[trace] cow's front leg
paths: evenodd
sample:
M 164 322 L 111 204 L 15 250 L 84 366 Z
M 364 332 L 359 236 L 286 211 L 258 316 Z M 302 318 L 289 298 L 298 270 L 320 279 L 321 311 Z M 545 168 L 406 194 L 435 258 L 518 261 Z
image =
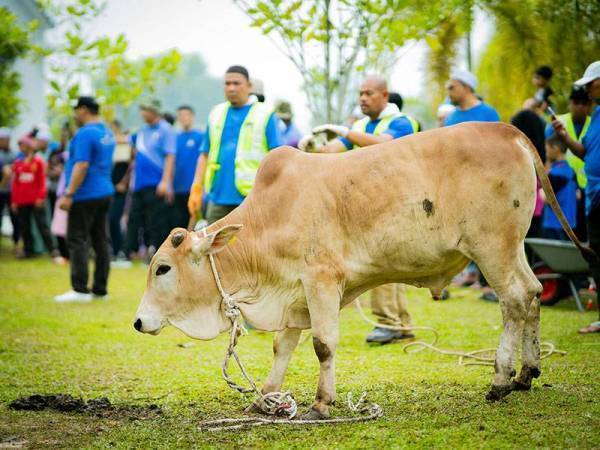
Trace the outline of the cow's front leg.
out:
M 262 389 L 262 394 L 281 391 L 282 386 L 287 368 L 293 352 L 298 343 L 302 330 L 288 328 L 276 333 L 273 344 L 274 362 L 268 377 Z
M 339 331 L 338 327 L 340 302 L 341 297 L 339 288 L 335 282 L 328 283 L 320 282 L 306 287 L 307 295 L 307 301 L 311 319 L 311 329 L 313 336 L 313 344 L 320 366 L 320 376 L 315 400 L 309 412 L 302 417 L 306 419 L 320 419 L 329 417 L 329 408 L 334 402 L 336 397 L 335 386 L 335 353 L 339 338 Z

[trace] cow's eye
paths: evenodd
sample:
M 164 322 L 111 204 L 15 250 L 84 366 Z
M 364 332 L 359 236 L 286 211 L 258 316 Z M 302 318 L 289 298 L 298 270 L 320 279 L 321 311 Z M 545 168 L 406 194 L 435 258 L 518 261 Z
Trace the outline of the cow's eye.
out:
M 170 266 L 166 265 L 159 265 L 159 266 L 156 271 L 156 276 L 159 276 L 167 273 L 171 268 Z

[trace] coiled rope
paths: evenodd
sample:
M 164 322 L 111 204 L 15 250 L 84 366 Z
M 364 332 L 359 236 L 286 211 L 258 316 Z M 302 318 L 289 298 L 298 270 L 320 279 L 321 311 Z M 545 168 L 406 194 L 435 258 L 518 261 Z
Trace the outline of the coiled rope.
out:
M 496 348 L 488 348 L 476 350 L 468 352 L 457 350 L 452 350 L 442 349 L 435 346 L 439 338 L 439 334 L 434 328 L 425 326 L 393 326 L 380 324 L 370 319 L 365 313 L 358 298 L 355 301 L 356 308 L 359 314 L 364 321 L 376 327 L 399 331 L 425 330 L 434 333 L 434 338 L 432 342 L 416 341 L 405 344 L 402 349 L 406 353 L 415 353 L 427 349 L 431 350 L 440 354 L 454 356 L 458 357 L 457 365 L 470 366 L 475 365 L 494 366 L 496 355 Z M 554 348 L 554 344 L 547 342 L 540 342 L 540 359 L 544 359 L 554 355 L 564 356 L 568 352 Z
M 200 422 L 198 429 L 205 431 L 215 431 L 230 430 L 272 424 L 303 425 L 314 425 L 355 422 L 361 422 L 376 419 L 382 416 L 383 412 L 380 406 L 374 403 L 361 407 L 366 397 L 366 392 L 362 394 L 358 402 L 353 404 L 351 392 L 347 395 L 347 403 L 350 410 L 363 415 L 354 417 L 326 419 L 296 419 L 298 406 L 290 391 L 262 394 L 247 371 L 235 349 L 239 336 L 248 333 L 240 322 L 241 313 L 233 297 L 224 290 L 218 273 L 213 254 L 208 254 L 209 261 L 216 284 L 222 298 L 225 309 L 225 315 L 231 320 L 232 324 L 228 349 L 222 364 L 222 376 L 228 386 L 242 394 L 254 393 L 257 397 L 247 410 L 254 408 L 269 416 L 282 417 L 278 419 L 256 418 L 231 418 Z M 228 373 L 228 362 L 233 357 L 250 387 L 248 388 L 237 384 Z M 202 233 L 207 237 L 206 229 L 202 228 Z

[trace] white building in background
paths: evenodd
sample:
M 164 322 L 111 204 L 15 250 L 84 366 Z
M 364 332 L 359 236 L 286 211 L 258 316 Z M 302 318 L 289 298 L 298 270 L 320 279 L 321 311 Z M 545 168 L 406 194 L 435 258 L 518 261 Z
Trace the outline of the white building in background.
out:
M 21 76 L 22 87 L 20 96 L 24 101 L 17 126 L 13 130 L 12 137 L 14 142 L 20 136 L 28 131 L 35 125 L 47 122 L 46 97 L 46 85 L 43 58 L 36 60 L 19 60 L 15 65 L 15 69 Z M 45 46 L 45 31 L 53 26 L 52 22 L 37 5 L 36 0 L 0 0 L 0 7 L 5 7 L 18 17 L 21 23 L 25 24 L 33 20 L 38 21 L 38 29 L 31 35 L 31 40 L 35 45 Z

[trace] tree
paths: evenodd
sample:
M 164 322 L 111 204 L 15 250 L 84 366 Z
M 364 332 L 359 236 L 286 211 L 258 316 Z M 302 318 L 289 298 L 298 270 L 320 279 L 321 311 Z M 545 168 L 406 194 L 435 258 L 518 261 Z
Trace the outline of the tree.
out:
M 531 0 L 527 2 L 520 2 L 513 0 L 495 1 L 487 0 L 482 2 L 482 6 L 494 17 L 496 31 L 482 56 L 478 71 L 484 87 L 483 92 L 486 97 L 498 110 L 503 118 L 507 119 L 518 110 L 525 99 L 532 96 L 534 89 L 531 83 L 532 74 L 537 66 L 544 64 L 551 65 L 555 74 L 551 83 L 555 93 L 553 100 L 558 111 L 565 110 L 573 81 L 580 77 L 588 64 L 598 59 L 600 52 L 600 28 L 597 21 L 600 16 L 600 3 L 596 0 L 574 0 L 559 2 L 547 0 Z M 510 95 L 505 94 L 510 88 Z
M 37 25 L 34 21 L 24 26 L 19 25 L 17 17 L 5 7 L 0 7 L 0 120 L 0 126 L 11 126 L 15 125 L 18 119 L 22 104 L 19 94 L 21 87 L 21 82 L 20 75 L 14 70 L 13 66 L 17 59 L 25 57 L 33 47 L 29 40 L 29 35 L 34 31 Z
M 177 70 L 181 57 L 177 51 L 173 50 L 156 58 L 144 58 L 139 61 L 132 61 L 126 57 L 128 42 L 124 33 L 113 39 L 106 37 L 93 38 L 87 32 L 87 24 L 102 13 L 106 5 L 106 0 L 68 0 L 62 1 L 40 0 L 40 4 L 53 19 L 56 25 L 53 31 L 54 38 L 49 41 L 54 42 L 47 60 L 49 71 L 50 91 L 48 98 L 50 112 L 54 119 L 61 121 L 70 116 L 73 101 L 85 90 L 82 86 L 89 86 L 88 92 L 95 86 L 96 94 L 101 103 L 103 115 L 106 120 L 114 118 L 116 108 L 129 106 L 144 93 L 152 93 L 160 83 L 166 82 Z
M 270 1 L 234 0 L 235 4 L 252 19 L 251 25 L 258 28 L 273 41 L 295 66 L 301 74 L 309 108 L 316 122 L 343 122 L 355 102 L 358 77 L 375 66 L 389 75 L 396 61 L 396 49 L 410 40 L 421 39 L 438 26 L 461 2 L 455 0 L 422 2 L 414 0 L 276 0 Z
M 192 106 L 195 111 L 198 124 L 202 124 L 206 122 L 211 107 L 218 103 L 223 101 L 223 85 L 221 80 L 215 78 L 208 74 L 207 66 L 200 54 L 184 54 L 177 72 L 165 82 L 156 85 L 154 96 L 161 101 L 163 111 L 174 112 L 178 106 L 185 104 Z M 132 107 L 118 107 L 117 115 L 127 128 L 133 128 L 139 121 L 137 108 Z M 160 59 L 162 55 L 154 55 L 154 59 Z
M 450 67 L 455 64 L 459 45 L 470 30 L 473 20 L 472 10 L 479 7 L 494 22 L 495 32 L 483 53 L 476 70 L 480 83 L 479 91 L 487 101 L 497 109 L 503 119 L 508 120 L 521 106 L 524 100 L 533 95 L 534 89 L 531 83 L 532 74 L 537 66 L 545 64 L 552 66 L 555 74 L 551 84 L 556 92 L 554 99 L 559 110 L 565 109 L 572 83 L 591 61 L 597 60 L 600 53 L 600 29 L 596 23 L 600 14 L 600 3 L 596 0 L 572 0 L 559 2 L 548 0 L 474 0 L 464 2 L 438 31 L 427 39 L 430 49 L 428 56 L 428 66 L 432 75 L 429 80 L 434 104 L 438 104 L 444 96 L 444 84 L 448 78 Z

